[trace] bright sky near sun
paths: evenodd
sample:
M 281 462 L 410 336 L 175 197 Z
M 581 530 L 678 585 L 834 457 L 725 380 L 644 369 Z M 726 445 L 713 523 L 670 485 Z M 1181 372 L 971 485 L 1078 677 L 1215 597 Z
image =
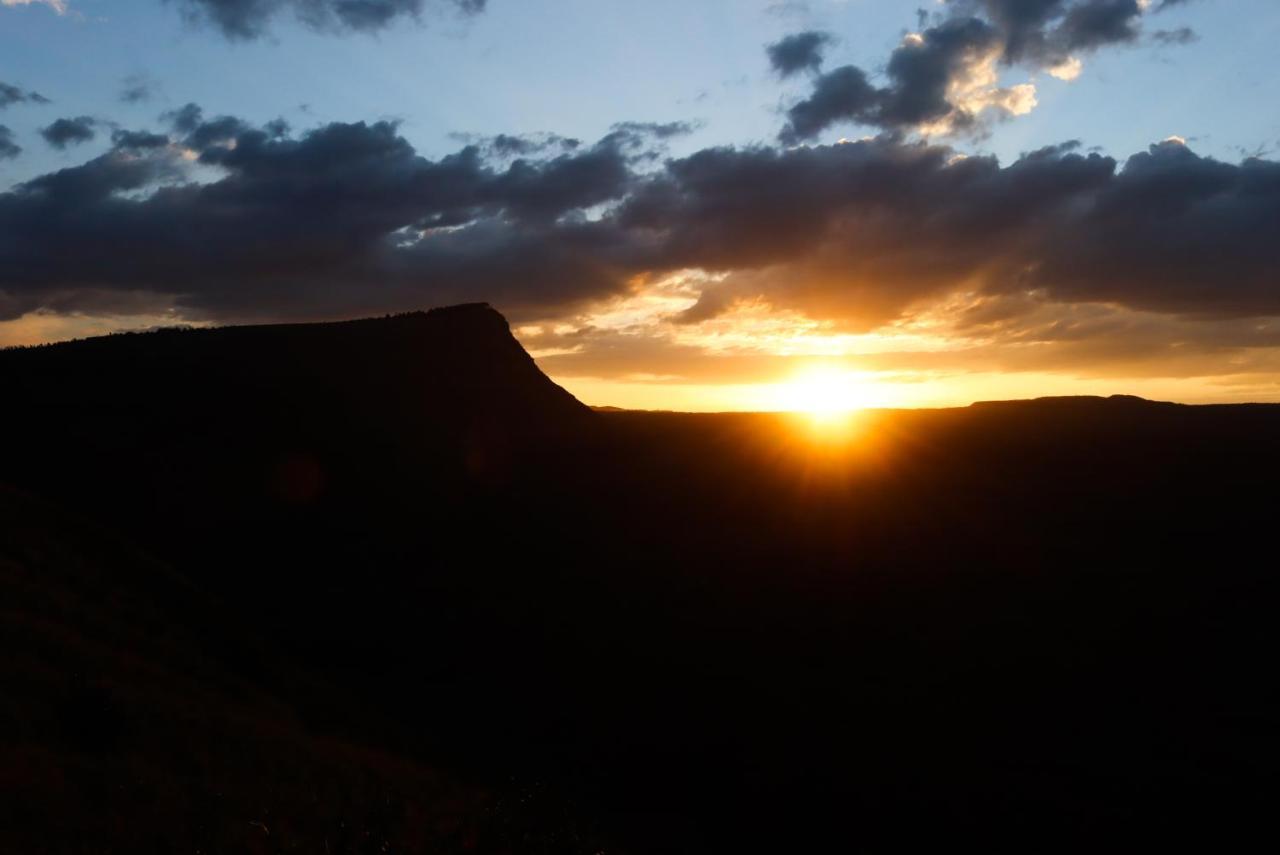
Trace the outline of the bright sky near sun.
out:
M 153 326 L 337 318 L 472 300 L 491 301 L 550 376 L 590 404 L 686 410 L 799 409 L 956 405 L 987 398 L 1124 393 L 1186 401 L 1280 400 L 1280 275 L 1275 248 L 1248 230 L 1280 224 L 1274 150 L 1280 145 L 1280 102 L 1273 95 L 1280 6 L 1275 0 L 1057 0 L 1058 14 L 1021 30 L 1009 1 L 823 0 L 487 0 L 377 0 L 374 17 L 344 18 L 339 4 L 290 0 L 0 0 L 0 346 Z M 815 40 L 787 66 L 765 48 L 806 32 Z M 1121 207 L 1154 219 L 1115 227 Z M 126 139 L 125 132 L 160 134 L 155 143 Z

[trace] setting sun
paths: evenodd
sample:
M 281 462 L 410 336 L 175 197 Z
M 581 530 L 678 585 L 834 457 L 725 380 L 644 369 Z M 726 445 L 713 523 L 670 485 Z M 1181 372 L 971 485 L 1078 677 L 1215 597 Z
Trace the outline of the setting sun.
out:
M 809 369 L 778 385 L 773 396 L 774 408 L 784 411 L 805 413 L 820 421 L 827 421 L 869 405 L 867 387 L 856 373 L 825 367 Z

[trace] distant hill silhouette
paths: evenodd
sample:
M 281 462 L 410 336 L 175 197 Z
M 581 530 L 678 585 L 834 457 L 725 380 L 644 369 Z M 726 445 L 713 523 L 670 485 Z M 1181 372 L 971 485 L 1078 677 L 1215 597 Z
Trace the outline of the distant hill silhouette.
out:
M 17 671 L 50 670 L 42 638 L 111 629 L 119 649 L 172 674 L 190 659 L 192 679 L 162 676 L 145 761 L 204 742 L 207 724 L 181 725 L 181 709 L 202 699 L 301 740 L 369 748 L 449 781 L 515 782 L 484 852 L 909 852 L 976 844 L 986 851 L 1075 851 L 1107 845 L 1232 847 L 1267 828 L 1276 757 L 1267 742 L 1278 712 L 1266 677 L 1277 640 L 1274 522 L 1280 515 L 1280 406 L 1181 406 L 1124 397 L 995 402 L 948 410 L 863 412 L 847 444 L 824 446 L 792 415 L 590 411 L 544 377 L 491 308 L 474 306 L 368 321 L 134 334 L 1 353 L 0 481 L 39 496 L 46 522 L 8 525 L 9 555 L 48 553 L 80 515 L 151 555 L 185 584 L 123 567 L 81 573 L 98 555 L 58 554 L 56 598 L 67 605 L 51 628 L 30 629 L 24 605 L 4 619 L 19 639 Z M 339 817 L 407 780 L 371 771 L 361 798 L 325 789 L 318 807 L 281 797 L 277 827 L 315 829 L 326 808 Z M 103 578 L 117 572 L 145 617 L 176 639 L 167 650 L 128 631 L 131 612 L 103 598 Z M 290 753 L 263 764 L 247 798 L 266 788 L 292 795 L 309 768 Z M 196 824 L 249 822 L 233 802 L 174 817 L 164 840 L 194 841 Z M 24 695 L 0 695 L 14 722 L 50 701 L 22 682 Z M 243 685 L 243 704 L 206 687 L 205 675 Z M 435 816 L 450 787 L 400 808 Z M 84 800 L 76 809 L 85 828 L 113 827 Z M 403 824 L 385 822 L 394 851 L 413 848 Z M 153 780 L 187 787 L 181 768 L 161 764 Z M 344 759 L 339 780 L 366 779 Z M 87 768 L 120 768 L 89 756 Z

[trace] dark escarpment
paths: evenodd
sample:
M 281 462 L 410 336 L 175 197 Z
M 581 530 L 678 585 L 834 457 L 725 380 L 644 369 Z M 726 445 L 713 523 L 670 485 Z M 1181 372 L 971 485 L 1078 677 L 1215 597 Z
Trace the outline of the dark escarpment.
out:
M 507 321 L 487 304 L 471 304 L 380 318 L 330 323 L 249 326 L 208 329 L 169 329 L 116 335 L 0 352 L 0 390 L 21 424 L 53 423 L 61 413 L 98 413 L 92 433 L 109 433 L 121 421 L 160 432 L 168 428 L 204 429 L 212 425 L 253 434 L 275 428 L 313 433 L 308 424 L 324 420 L 323 431 L 378 423 L 390 431 L 462 429 L 479 426 L 516 433 L 549 429 L 585 415 L 589 410 L 544 375 L 511 334 Z
M 162 330 L 116 335 L 0 352 L 0 396 L 9 411 L 0 435 L 13 451 L 0 466 L 0 480 L 58 495 L 64 488 L 97 512 L 124 494 L 150 496 L 162 517 L 180 513 L 191 519 L 226 513 L 249 517 L 272 516 L 287 505 L 323 509 L 328 502 L 360 501 L 400 476 L 437 483 L 497 473 L 521 447 L 585 428 L 593 413 L 545 376 L 511 334 L 507 321 L 487 304 L 470 304 L 382 318 L 326 323 Z

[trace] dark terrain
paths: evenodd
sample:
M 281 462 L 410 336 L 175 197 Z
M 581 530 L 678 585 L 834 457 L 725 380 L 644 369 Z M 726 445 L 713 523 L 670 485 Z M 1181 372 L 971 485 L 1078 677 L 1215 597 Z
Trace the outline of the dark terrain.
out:
M 591 412 L 544 377 L 491 308 L 468 306 L 363 322 L 132 334 L 0 353 L 0 398 L 5 404 L 0 486 L 0 852 L 889 852 L 960 847 L 1023 852 L 1144 849 L 1175 843 L 1230 850 L 1262 833 L 1272 838 L 1276 520 L 1280 519 L 1280 406 L 1183 406 L 1123 398 L 1042 399 L 948 410 L 863 413 L 847 446 L 816 443 L 793 416 Z

